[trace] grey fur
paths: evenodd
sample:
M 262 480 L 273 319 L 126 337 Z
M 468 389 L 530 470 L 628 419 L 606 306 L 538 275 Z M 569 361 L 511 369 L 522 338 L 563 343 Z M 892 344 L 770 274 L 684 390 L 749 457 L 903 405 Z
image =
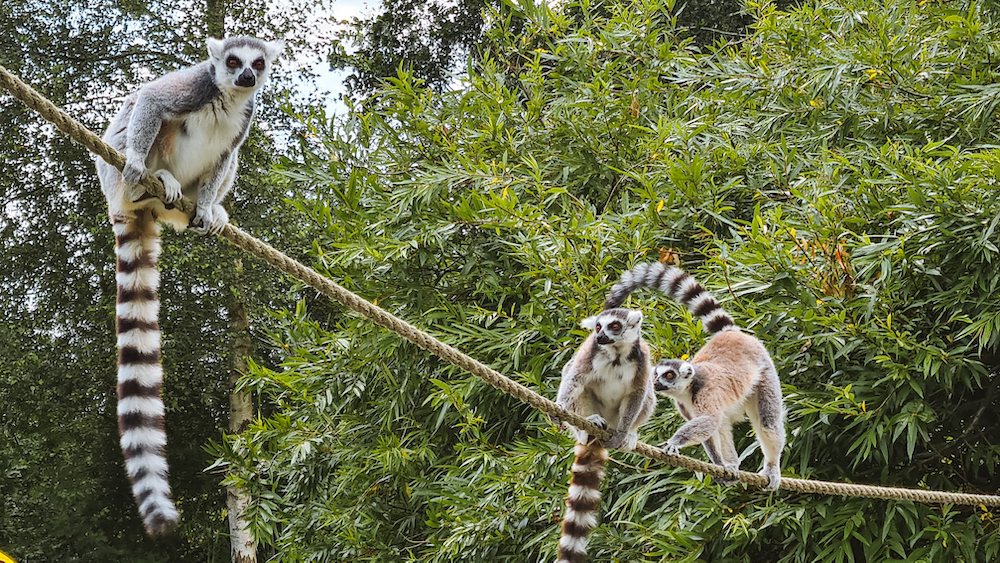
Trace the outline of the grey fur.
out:
M 642 312 L 615 308 L 586 319 L 580 324 L 592 331 L 576 353 L 564 367 L 556 403 L 564 409 L 579 415 L 602 428 L 611 430 L 612 436 L 602 444 L 594 442 L 586 432 L 577 428 L 572 428 L 578 443 L 559 548 L 559 562 L 586 561 L 586 538 L 596 523 L 596 515 L 599 505 L 599 484 L 607 454 L 605 448 L 635 449 L 638 438 L 637 428 L 650 417 L 655 409 L 656 397 L 652 385 L 649 351 L 641 335 Z
M 127 98 L 105 132 L 104 140 L 127 156 L 123 173 L 99 158 L 96 165 L 116 240 L 118 303 L 116 309 L 119 354 L 118 391 L 119 428 L 126 469 L 148 535 L 169 534 L 181 517 L 170 498 L 165 447 L 164 408 L 160 393 L 163 382 L 160 349 L 157 257 L 160 251 L 159 222 L 216 234 L 229 222 L 222 202 L 235 178 L 238 151 L 247 136 L 255 107 L 254 95 L 266 79 L 273 61 L 284 45 L 243 37 L 208 41 L 210 59 L 152 81 Z M 145 193 L 137 184 L 148 173 L 161 179 L 167 192 L 163 201 Z M 196 203 L 195 215 L 190 218 L 171 204 L 183 195 Z
M 784 419 L 785 413 L 778 376 L 771 357 L 758 339 L 737 330 L 723 330 L 717 334 L 688 362 L 676 359 L 663 359 L 654 368 L 654 387 L 657 392 L 672 398 L 678 410 L 687 421 L 668 441 L 661 445 L 668 454 L 677 455 L 680 448 L 701 442 L 712 463 L 737 472 L 740 462 L 733 440 L 732 424 L 748 417 L 757 436 L 764 458 L 762 474 L 768 478 L 767 490 L 777 489 L 780 484 L 780 457 L 785 442 Z M 736 482 L 722 479 L 724 485 Z
M 103 140 L 126 154 L 126 164 L 122 173 L 98 158 L 97 168 L 111 217 L 133 218 L 137 209 L 152 209 L 159 220 L 181 229 L 188 227 L 200 232 L 218 233 L 228 221 L 228 214 L 221 204 L 235 180 L 239 148 L 246 139 L 255 109 L 255 93 L 265 82 L 273 62 L 283 48 L 283 42 L 268 43 L 251 37 L 234 37 L 222 41 L 208 40 L 209 59 L 190 67 L 167 74 L 147 84 L 127 99 L 109 126 Z M 146 197 L 137 184 L 149 172 L 163 180 L 167 193 L 163 202 Z M 196 204 L 195 217 L 187 218 L 170 204 L 184 195 Z M 228 57 L 236 57 L 236 69 L 227 65 Z
M 767 490 L 777 489 L 780 483 L 780 455 L 785 443 L 784 420 L 785 413 L 778 376 L 772 359 L 759 340 L 740 331 L 735 322 L 716 299 L 688 274 L 677 268 L 655 262 L 637 265 L 624 274 L 609 292 L 605 305 L 609 309 L 620 306 L 630 294 L 641 287 L 653 287 L 686 306 L 713 337 L 690 362 L 674 359 L 663 359 L 653 368 L 654 390 L 673 399 L 676 407 L 687 422 L 662 446 L 667 453 L 676 455 L 681 447 L 701 443 L 712 462 L 733 471 L 739 469 L 739 458 L 733 442 L 732 424 L 748 416 L 758 437 L 764 457 L 764 468 L 760 473 L 768 478 Z
M 561 382 L 556 402 L 565 409 L 585 417 L 594 417 L 592 422 L 605 425 L 612 430 L 612 438 L 603 444 L 605 448 L 634 448 L 637 438 L 637 428 L 649 418 L 655 406 L 655 396 L 652 385 L 648 348 L 641 336 L 642 313 L 626 309 L 611 309 L 584 320 L 582 325 L 593 330 L 575 355 L 563 368 Z M 575 429 L 579 443 L 586 443 L 589 439 L 584 432 Z

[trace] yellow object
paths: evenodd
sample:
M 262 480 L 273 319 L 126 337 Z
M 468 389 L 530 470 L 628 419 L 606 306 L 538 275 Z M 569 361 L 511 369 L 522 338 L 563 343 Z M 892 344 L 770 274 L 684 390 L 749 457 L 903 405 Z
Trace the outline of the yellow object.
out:
M 2 551 L 0 551 L 0 563 L 16 563 L 14 559 L 13 558 Z

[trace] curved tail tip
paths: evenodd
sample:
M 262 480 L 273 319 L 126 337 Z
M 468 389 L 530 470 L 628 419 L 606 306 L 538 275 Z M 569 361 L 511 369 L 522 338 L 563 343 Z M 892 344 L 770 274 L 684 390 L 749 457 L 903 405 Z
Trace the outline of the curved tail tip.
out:
M 166 535 L 172 532 L 178 525 L 181 516 L 172 505 L 159 508 L 144 516 L 144 524 L 147 534 L 152 537 L 158 537 Z

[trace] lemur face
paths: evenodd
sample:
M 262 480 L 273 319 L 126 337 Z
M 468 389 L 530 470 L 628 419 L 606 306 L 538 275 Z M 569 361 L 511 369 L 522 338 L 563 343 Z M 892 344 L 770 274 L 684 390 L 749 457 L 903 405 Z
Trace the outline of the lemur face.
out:
M 243 88 L 255 90 L 261 86 L 267 78 L 272 63 L 284 47 L 282 42 L 270 43 L 247 37 L 232 37 L 224 40 L 209 40 L 209 51 L 215 70 L 217 86 L 225 88 Z
M 661 360 L 654 368 L 654 390 L 664 394 L 668 394 L 686 389 L 689 385 L 694 374 L 694 367 L 689 363 L 681 360 L 671 359 L 666 360 Z
M 593 330 L 595 335 L 595 340 L 598 345 L 606 346 L 626 343 L 630 344 L 640 337 L 642 316 L 641 312 L 625 309 L 610 309 L 598 315 L 586 319 L 580 324 L 585 328 Z

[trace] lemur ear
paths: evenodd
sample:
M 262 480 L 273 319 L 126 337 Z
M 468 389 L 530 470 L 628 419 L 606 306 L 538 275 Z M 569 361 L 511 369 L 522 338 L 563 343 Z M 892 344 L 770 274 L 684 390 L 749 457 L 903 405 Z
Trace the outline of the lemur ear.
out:
M 225 41 L 209 37 L 207 40 L 207 49 L 210 57 L 214 60 L 221 60 L 224 53 L 224 42 Z
M 693 376 L 695 372 L 694 365 L 684 362 L 680 367 L 679 372 L 680 375 L 687 377 Z
M 626 324 L 631 327 L 636 326 L 642 322 L 643 316 L 641 312 L 634 310 L 630 310 L 626 320 Z
M 265 50 L 266 58 L 273 61 L 275 59 L 285 50 L 285 41 L 280 39 L 265 43 Z
M 589 330 L 593 330 L 596 328 L 597 320 L 597 316 L 592 316 L 587 318 L 586 318 L 581 321 L 581 327 Z

